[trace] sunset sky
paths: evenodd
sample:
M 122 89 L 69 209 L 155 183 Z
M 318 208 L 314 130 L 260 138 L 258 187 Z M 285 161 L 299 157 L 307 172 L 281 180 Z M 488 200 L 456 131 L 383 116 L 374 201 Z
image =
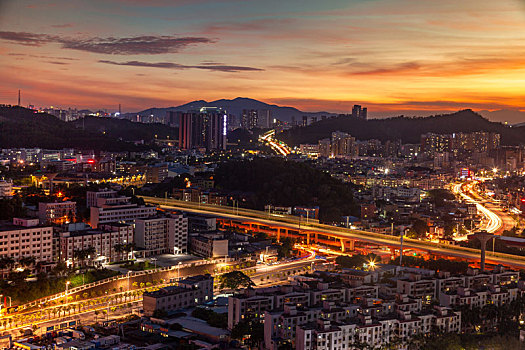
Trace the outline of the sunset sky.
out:
M 404 113 L 421 114 L 465 108 L 494 110 L 503 109 L 525 110 L 525 0 L 486 1 L 482 0 L 352 0 L 341 1 L 319 0 L 216 0 L 74 0 L 58 1 L 0 0 L 0 103 L 16 103 L 17 90 L 22 89 L 24 105 L 117 109 L 120 102 L 125 112 L 137 111 L 151 107 L 168 107 L 199 99 L 209 100 L 242 96 L 310 111 L 323 110 L 341 112 L 349 111 L 354 103 L 365 105 L 373 116 Z

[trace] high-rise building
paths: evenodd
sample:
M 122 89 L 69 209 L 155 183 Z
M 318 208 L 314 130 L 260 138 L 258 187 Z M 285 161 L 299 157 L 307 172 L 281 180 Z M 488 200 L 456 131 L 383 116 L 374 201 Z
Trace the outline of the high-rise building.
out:
M 431 133 L 428 133 L 421 135 L 421 144 L 422 150 L 427 156 L 432 157 L 436 153 L 441 153 L 450 151 L 451 147 L 451 139 L 450 135 L 446 135 Z
M 359 105 L 354 105 L 352 109 L 352 117 L 366 120 L 367 118 L 367 108 L 363 108 Z
M 358 149 L 356 143 L 356 139 L 347 133 L 337 131 L 332 133 L 331 146 L 331 155 L 335 157 L 336 156 L 343 156 L 356 157 L 358 154 Z
M 212 150 L 225 150 L 227 142 L 228 117 L 226 113 L 219 108 L 203 107 L 199 113 L 195 112 L 183 113 L 179 115 L 179 147 L 182 149 L 205 148 L 209 151 Z
M 302 119 L 302 126 L 304 127 L 308 126 L 308 116 L 303 116 Z
M 258 118 L 259 120 L 258 111 L 256 110 L 251 109 L 253 110 L 244 109 L 242 113 L 241 126 L 244 129 L 250 130 L 256 128 L 258 125 Z
M 265 110 L 259 110 L 257 111 L 258 117 L 257 126 L 261 128 L 271 128 L 273 123 L 272 115 L 272 111 L 268 109 L 263 109 Z
M 319 155 L 320 157 L 329 158 L 331 155 L 331 142 L 329 138 L 325 138 L 318 141 L 319 149 Z
M 180 116 L 184 113 L 183 112 L 177 111 L 168 111 L 166 115 L 166 118 L 165 123 L 170 126 L 174 127 L 179 125 Z

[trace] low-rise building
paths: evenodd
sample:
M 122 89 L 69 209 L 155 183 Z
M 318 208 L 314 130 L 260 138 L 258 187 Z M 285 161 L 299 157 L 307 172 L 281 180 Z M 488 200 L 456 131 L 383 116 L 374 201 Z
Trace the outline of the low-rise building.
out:
M 194 234 L 190 236 L 190 250 L 192 253 L 205 258 L 222 257 L 228 256 L 228 239 L 226 239 L 222 233 L 214 232 L 210 232 L 206 233 Z
M 62 224 L 71 222 L 75 219 L 76 215 L 76 202 L 70 201 L 59 202 L 39 203 L 38 208 L 38 216 L 41 222 L 44 223 Z
M 264 318 L 264 312 L 268 310 L 273 310 L 274 306 L 274 298 L 270 296 L 258 295 L 236 295 L 228 297 L 228 329 L 231 329 L 240 322 L 253 318 L 261 320 Z
M 78 230 L 72 229 L 59 233 L 60 260 L 72 263 L 83 264 L 92 261 L 99 264 L 127 260 L 131 252 L 118 248 L 128 244 L 133 243 L 133 225 L 117 223 L 101 224 L 97 229 L 84 229 Z M 94 256 L 89 257 L 83 261 L 77 261 L 79 260 L 75 252 L 85 250 L 91 247 L 95 249 Z
M 40 225 L 38 219 L 28 219 L 14 218 L 12 222 L 5 221 L 0 223 L 0 259 L 5 258 L 11 258 L 16 261 L 25 257 L 34 257 L 36 263 L 52 263 L 53 259 L 53 227 Z
M 99 201 L 99 199 L 104 198 L 115 198 L 119 197 L 117 191 L 112 190 L 105 188 L 107 189 L 102 189 L 98 191 L 87 191 L 86 194 L 86 205 L 88 208 L 94 206 L 100 206 L 105 203 Z
M 101 224 L 115 222 L 133 223 L 137 219 L 144 219 L 156 215 L 157 210 L 155 206 L 133 204 L 127 200 L 125 203 L 111 204 L 105 204 L 100 207 L 90 207 L 90 223 L 92 227 L 96 228 Z
M 12 196 L 13 191 L 12 188 L 12 181 L 0 180 L 0 198 L 11 198 Z
M 165 287 L 153 292 L 147 292 L 143 294 L 143 308 L 146 316 L 151 316 L 158 312 L 168 312 L 204 304 L 213 300 L 213 278 L 210 274 L 191 277 L 177 282 L 174 286 Z

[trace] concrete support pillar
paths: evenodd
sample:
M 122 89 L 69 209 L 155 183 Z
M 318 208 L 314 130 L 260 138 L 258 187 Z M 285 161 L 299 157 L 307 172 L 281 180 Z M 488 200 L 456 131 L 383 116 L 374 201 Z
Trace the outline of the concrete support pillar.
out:
M 481 231 L 474 234 L 474 237 L 480 241 L 481 256 L 480 259 L 481 272 L 485 272 L 485 266 L 486 246 L 487 242 L 495 238 L 494 234 L 490 234 L 485 231 Z

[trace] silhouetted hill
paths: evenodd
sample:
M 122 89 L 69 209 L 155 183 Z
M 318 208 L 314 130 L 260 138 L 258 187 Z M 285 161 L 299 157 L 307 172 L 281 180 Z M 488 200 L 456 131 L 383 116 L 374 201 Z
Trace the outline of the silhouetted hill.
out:
M 91 116 L 85 116 L 84 120 L 80 119 L 68 123 L 79 129 L 83 128 L 87 131 L 99 134 L 105 134 L 115 139 L 121 139 L 125 141 L 134 141 L 143 140 L 147 142 L 156 138 L 161 139 L 178 139 L 178 129 L 161 124 L 149 124 L 133 122 L 124 119 L 106 118 L 102 118 Z
M 333 131 L 347 132 L 359 140 L 378 139 L 382 141 L 400 139 L 405 143 L 419 143 L 421 134 L 429 132 L 447 134 L 459 132 L 490 131 L 500 133 L 502 145 L 511 145 L 525 144 L 525 127 L 509 127 L 499 123 L 489 121 L 471 110 L 467 109 L 450 114 L 416 118 L 398 117 L 382 119 L 363 120 L 346 116 L 323 120 L 303 128 L 295 128 L 278 135 L 280 139 L 291 145 L 298 145 L 302 143 L 315 143 L 322 138 L 329 138 Z
M 193 101 L 176 107 L 160 108 L 152 108 L 136 113 L 128 113 L 125 115 L 153 115 L 157 117 L 164 117 L 167 111 L 180 111 L 185 112 L 191 110 L 198 110 L 203 107 L 220 107 L 226 110 L 228 113 L 236 115 L 238 117 L 242 115 L 242 109 L 256 109 L 254 110 L 268 109 L 272 111 L 272 116 L 280 120 L 289 121 L 294 117 L 298 120 L 304 116 L 314 116 L 329 115 L 333 113 L 325 112 L 304 112 L 292 107 L 284 107 L 265 103 L 254 99 L 238 97 L 232 100 L 226 99 L 222 99 L 209 102 L 202 100 Z
M 38 147 L 50 149 L 70 148 L 117 151 L 136 150 L 146 148 L 136 146 L 126 142 L 117 140 L 111 136 L 77 129 L 73 124 L 64 122 L 53 116 L 46 113 L 36 113 L 32 110 L 15 106 L 11 107 L 7 106 L 0 106 L 0 148 L 23 148 Z

